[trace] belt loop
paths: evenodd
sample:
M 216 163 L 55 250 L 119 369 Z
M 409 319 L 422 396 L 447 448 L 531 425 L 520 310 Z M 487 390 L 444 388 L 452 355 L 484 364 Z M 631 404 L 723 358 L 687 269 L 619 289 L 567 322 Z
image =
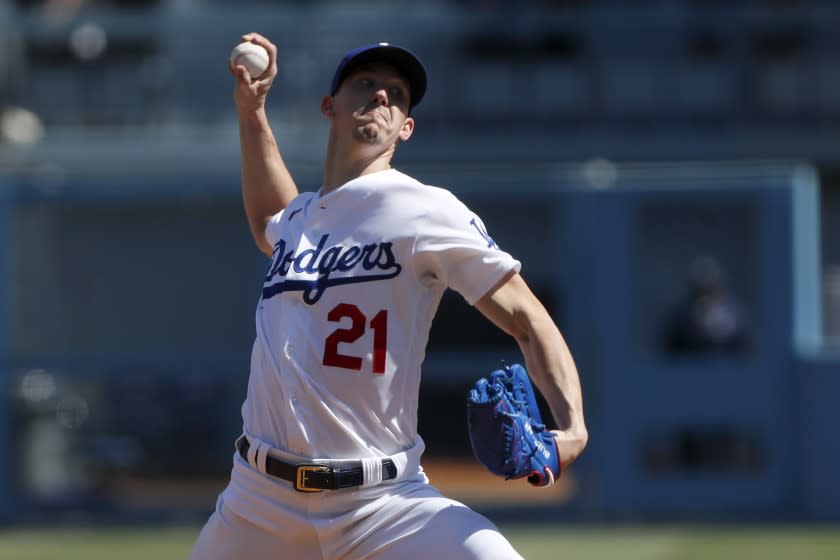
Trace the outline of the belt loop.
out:
M 361 460 L 363 471 L 363 482 L 362 486 L 371 486 L 379 484 L 383 481 L 383 460 L 379 458 L 362 458 Z
M 270 447 L 267 443 L 263 442 L 259 442 L 256 452 L 255 457 L 255 463 L 256 467 L 260 473 L 266 474 L 267 471 L 266 466 L 268 451 Z
M 256 462 L 256 454 L 258 450 L 258 447 L 261 442 L 257 439 L 248 437 L 249 447 L 247 453 L 247 460 L 250 465 L 255 468 L 259 469 L 259 468 Z

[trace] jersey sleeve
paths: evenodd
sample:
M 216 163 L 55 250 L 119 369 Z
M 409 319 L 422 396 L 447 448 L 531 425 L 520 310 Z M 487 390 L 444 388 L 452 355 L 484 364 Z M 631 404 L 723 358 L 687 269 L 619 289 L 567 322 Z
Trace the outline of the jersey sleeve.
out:
M 504 277 L 511 270 L 520 271 L 521 264 L 508 253 L 502 250 L 488 233 L 482 220 L 450 193 L 436 208 L 425 213 L 415 240 L 413 256 L 416 271 L 422 282 L 440 283 L 460 293 L 469 304 L 473 305 Z
M 273 248 L 279 237 L 279 231 L 282 218 L 287 209 L 284 209 L 279 212 L 270 218 L 266 225 L 265 234 L 266 239 Z
M 305 192 L 300 194 L 291 201 L 286 208 L 282 210 L 270 218 L 266 225 L 265 232 L 266 239 L 272 247 L 276 244 L 281 232 L 283 224 L 283 217 L 287 215 L 291 216 L 296 212 L 303 208 L 313 196 L 311 192 Z

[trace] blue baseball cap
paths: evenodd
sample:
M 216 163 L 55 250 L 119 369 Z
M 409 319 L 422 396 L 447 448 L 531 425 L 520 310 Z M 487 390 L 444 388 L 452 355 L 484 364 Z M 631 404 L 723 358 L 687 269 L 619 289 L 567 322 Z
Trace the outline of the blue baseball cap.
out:
M 335 72 L 330 89 L 330 95 L 335 95 L 343 80 L 357 67 L 365 63 L 378 62 L 384 62 L 392 65 L 407 79 L 410 89 L 410 108 L 416 106 L 424 96 L 427 86 L 426 72 L 422 63 L 415 54 L 404 48 L 386 43 L 379 43 L 359 47 L 345 53 Z

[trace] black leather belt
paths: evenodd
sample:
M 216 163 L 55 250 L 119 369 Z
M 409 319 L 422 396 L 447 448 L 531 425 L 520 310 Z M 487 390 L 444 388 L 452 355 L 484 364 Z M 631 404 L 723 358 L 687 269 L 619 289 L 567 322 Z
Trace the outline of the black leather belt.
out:
M 266 472 L 273 476 L 292 482 L 296 490 L 303 492 L 315 492 L 360 486 L 364 483 L 364 478 L 362 462 L 357 460 L 339 461 L 326 464 L 289 464 L 267 455 L 266 460 Z M 391 459 L 382 459 L 383 480 L 397 478 L 397 468 Z M 247 461 L 247 457 L 250 444 L 244 436 L 237 440 L 237 448 L 241 457 Z

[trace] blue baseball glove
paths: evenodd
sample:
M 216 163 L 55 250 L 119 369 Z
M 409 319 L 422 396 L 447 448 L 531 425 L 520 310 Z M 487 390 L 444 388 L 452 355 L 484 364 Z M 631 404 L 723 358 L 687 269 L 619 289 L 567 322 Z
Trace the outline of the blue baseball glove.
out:
M 536 486 L 546 486 L 551 484 L 560 476 L 561 470 L 556 440 L 554 436 L 542 422 L 532 385 L 525 369 L 518 363 L 493 372 L 489 376 L 479 379 L 469 392 L 467 400 L 469 433 L 473 452 L 479 462 L 494 474 L 511 480 L 528 476 L 528 482 Z

